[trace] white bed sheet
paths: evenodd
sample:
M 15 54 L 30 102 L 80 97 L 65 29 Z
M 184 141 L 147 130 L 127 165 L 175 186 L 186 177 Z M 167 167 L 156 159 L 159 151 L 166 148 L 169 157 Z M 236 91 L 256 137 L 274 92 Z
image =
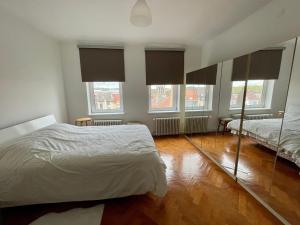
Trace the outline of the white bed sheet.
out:
M 295 163 L 300 166 L 300 119 L 295 117 L 291 118 L 292 117 L 288 117 L 283 120 L 283 125 L 282 124 L 282 119 L 278 118 L 274 119 L 248 120 L 244 120 L 243 127 L 243 131 L 250 132 L 258 136 L 257 138 L 263 138 L 268 144 L 277 145 L 279 140 L 279 135 L 280 137 L 280 141 L 279 146 L 282 152 L 287 154 L 291 156 Z M 239 130 L 240 120 L 234 120 L 228 123 L 228 129 Z M 280 133 L 281 125 L 283 126 L 282 128 L 281 137 Z
M 106 127 L 80 127 L 64 124 L 55 124 L 17 139 L 13 144 L 0 149 L 0 207 L 45 203 L 90 200 L 114 198 L 151 192 L 161 197 L 166 193 L 167 187 L 165 172 L 166 167 L 157 151 L 152 137 L 147 127 L 143 125 L 125 125 Z

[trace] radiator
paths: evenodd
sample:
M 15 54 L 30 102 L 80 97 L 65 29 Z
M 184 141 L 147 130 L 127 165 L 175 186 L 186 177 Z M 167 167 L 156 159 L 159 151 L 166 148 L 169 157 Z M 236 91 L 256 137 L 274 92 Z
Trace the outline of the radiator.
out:
M 273 114 L 257 114 L 255 115 L 245 115 L 245 119 L 250 120 L 255 120 L 264 119 L 268 119 L 273 118 Z
M 155 136 L 172 135 L 177 135 L 179 134 L 180 126 L 180 118 L 178 117 L 170 117 L 166 118 L 154 118 L 154 134 Z
M 123 121 L 121 120 L 94 120 L 93 123 L 94 126 L 107 126 L 118 125 L 122 125 L 123 123 Z
M 194 116 L 190 117 L 185 117 L 185 132 L 186 134 L 201 133 L 206 133 L 208 129 L 207 130 L 208 122 L 208 116 Z
M 252 120 L 267 119 L 274 118 L 273 114 L 248 114 L 250 115 L 246 115 L 245 114 L 244 119 L 248 120 Z M 241 114 L 233 114 L 231 115 L 233 119 L 239 119 L 241 118 Z
M 241 118 L 241 114 L 233 114 L 230 116 L 234 119 L 240 119 Z

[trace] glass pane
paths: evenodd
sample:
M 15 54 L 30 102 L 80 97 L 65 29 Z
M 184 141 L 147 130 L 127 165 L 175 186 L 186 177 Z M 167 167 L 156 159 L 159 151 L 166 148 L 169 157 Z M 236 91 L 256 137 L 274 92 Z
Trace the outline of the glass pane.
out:
M 150 88 L 150 111 L 159 111 L 176 110 L 176 104 L 177 92 L 176 94 L 177 88 L 174 87 L 176 86 L 170 85 L 151 85 Z
M 293 68 L 289 87 L 285 111 L 280 113 L 279 115 L 284 116 L 283 121 L 277 154 L 276 162 L 270 193 L 268 197 L 268 203 L 282 216 L 291 224 L 299 224 L 300 218 L 300 140 L 300 100 L 299 96 L 300 78 L 300 49 L 299 38 L 296 49 Z
M 185 102 L 185 109 L 188 110 L 206 110 L 211 108 L 210 101 L 209 102 L 211 95 L 210 97 L 211 91 L 209 90 L 213 89 L 208 85 L 186 85 Z
M 264 107 L 264 94 L 263 96 L 264 90 L 264 81 L 262 80 L 249 80 L 248 83 L 246 101 L 246 107 L 254 107 L 252 108 L 259 107 Z
M 255 110 L 257 109 L 246 110 L 243 123 L 242 132 L 241 147 L 239 153 L 239 157 L 237 175 L 238 179 L 252 191 L 262 200 L 292 224 L 298 224 L 300 220 L 300 203 L 299 192 L 300 188 L 299 169 L 290 157 L 289 150 L 293 150 L 298 151 L 296 145 L 300 136 L 298 131 L 299 127 L 297 123 L 300 110 L 288 121 L 283 122 L 282 118 L 285 110 L 285 105 L 289 106 L 290 91 L 289 84 L 295 44 L 295 40 L 291 40 L 271 47 L 275 50 L 279 48 L 283 49 L 281 61 L 280 65 L 274 64 L 276 68 L 280 67 L 280 71 L 278 79 L 274 81 L 255 82 L 249 81 L 247 88 L 247 104 L 257 105 L 262 104 L 268 105 L 265 109 Z M 295 93 L 294 104 L 299 98 L 299 83 L 297 83 L 300 79 L 293 80 L 293 75 L 291 79 L 291 84 L 295 84 Z M 295 57 L 294 67 L 297 62 Z M 258 100 L 263 98 L 265 102 Z M 289 114 L 285 114 L 287 119 Z M 297 72 L 295 76 L 300 75 Z M 251 102 L 249 100 L 251 94 Z
M 244 95 L 244 88 L 245 82 L 231 82 L 232 72 L 233 60 L 228 60 L 223 62 L 222 74 L 220 88 L 219 99 L 218 112 L 216 116 L 217 118 L 215 125 L 216 133 L 214 142 L 215 142 L 214 146 L 211 150 L 211 153 L 216 161 L 229 173 L 233 176 L 236 168 L 237 149 L 238 143 L 238 128 L 234 126 L 239 119 L 241 118 L 243 97 Z M 235 104 L 240 104 L 240 106 L 233 110 L 231 110 L 231 104 L 234 98 L 235 101 Z M 234 97 L 232 99 L 232 93 L 234 93 Z
M 237 149 L 238 136 L 231 133 L 230 129 L 228 129 L 228 125 L 233 119 L 231 114 L 238 114 L 242 110 L 238 109 L 233 112 L 230 109 L 231 92 L 232 88 L 231 75 L 233 61 L 231 60 L 219 63 L 217 73 L 217 82 L 215 86 L 195 85 L 186 85 L 186 109 L 189 109 L 190 106 L 197 107 L 199 111 L 188 110 L 185 112 L 187 131 L 187 135 L 194 145 L 196 145 L 202 152 L 225 168 L 226 171 L 232 175 L 234 174 Z M 240 96 L 242 103 L 243 93 L 243 87 L 242 85 Z
M 268 82 L 263 80 L 249 80 L 248 83 L 247 89 L 246 104 L 246 108 L 261 108 L 265 107 L 265 99 L 266 95 L 265 95 Z M 242 108 L 243 93 L 244 91 L 245 82 L 243 81 L 236 81 L 232 82 L 232 91 L 230 105 L 231 108 Z
M 230 107 L 233 108 L 242 108 L 243 97 L 244 89 L 245 82 L 243 81 L 235 81 L 233 82 L 232 83 L 232 91 L 230 103 Z
M 300 218 L 300 176 L 299 172 L 300 168 L 300 156 L 299 152 L 300 148 L 300 101 L 298 95 L 295 96 L 289 95 L 289 99 L 296 100 L 288 104 L 285 113 L 283 121 L 276 162 L 270 192 L 267 196 L 267 202 L 289 222 L 292 224 L 299 224 Z M 292 81 L 296 80 L 300 81 L 299 74 L 293 74 Z M 293 85 L 290 85 L 291 92 L 295 91 Z M 298 89 L 299 82 L 296 88 Z
M 117 112 L 121 110 L 121 102 L 120 83 L 118 82 L 95 82 L 92 84 L 92 88 L 93 108 L 95 112 Z

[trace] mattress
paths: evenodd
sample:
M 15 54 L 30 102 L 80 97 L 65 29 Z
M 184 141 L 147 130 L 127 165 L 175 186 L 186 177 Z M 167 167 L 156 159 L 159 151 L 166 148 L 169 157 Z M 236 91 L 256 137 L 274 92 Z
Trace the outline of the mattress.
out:
M 282 124 L 282 119 L 278 118 L 274 119 L 248 120 L 244 120 L 243 127 L 243 133 L 246 135 L 251 134 L 251 136 L 261 141 L 265 141 L 268 145 L 277 146 L 279 143 L 280 154 L 287 156 L 284 158 L 289 158 L 299 166 L 300 166 L 300 119 L 287 117 Z M 240 120 L 234 120 L 227 124 L 229 129 L 239 131 Z M 282 125 L 282 131 L 280 130 Z
M 66 124 L 55 124 L 17 139 L 8 145 L 0 147 L 0 207 L 45 203 L 76 201 L 97 200 L 122 197 L 150 192 L 158 196 L 162 196 L 166 193 L 167 187 L 165 172 L 166 167 L 157 151 L 152 137 L 147 127 L 143 125 L 125 125 L 106 127 L 78 127 Z

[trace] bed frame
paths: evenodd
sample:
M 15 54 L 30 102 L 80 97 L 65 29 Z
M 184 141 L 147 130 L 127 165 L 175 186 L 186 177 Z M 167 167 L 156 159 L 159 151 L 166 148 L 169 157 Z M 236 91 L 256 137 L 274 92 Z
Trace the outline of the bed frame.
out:
M 269 142 L 264 138 L 263 138 L 260 136 L 251 132 L 244 130 L 243 129 L 242 135 L 249 137 L 251 140 L 267 148 L 276 152 L 278 151 L 278 156 L 287 160 L 291 162 L 295 163 L 295 160 L 290 156 L 292 155 L 288 154 L 283 153 L 284 148 L 276 147 L 278 146 L 274 144 Z M 238 131 L 234 129 L 231 129 L 233 134 L 238 134 Z M 299 168 L 300 166 L 300 165 L 296 164 Z
M 29 121 L 10 127 L 0 130 L 0 145 L 15 139 L 22 136 L 33 132 L 40 129 L 56 123 L 56 120 L 54 115 L 49 115 L 44 117 L 43 117 Z

